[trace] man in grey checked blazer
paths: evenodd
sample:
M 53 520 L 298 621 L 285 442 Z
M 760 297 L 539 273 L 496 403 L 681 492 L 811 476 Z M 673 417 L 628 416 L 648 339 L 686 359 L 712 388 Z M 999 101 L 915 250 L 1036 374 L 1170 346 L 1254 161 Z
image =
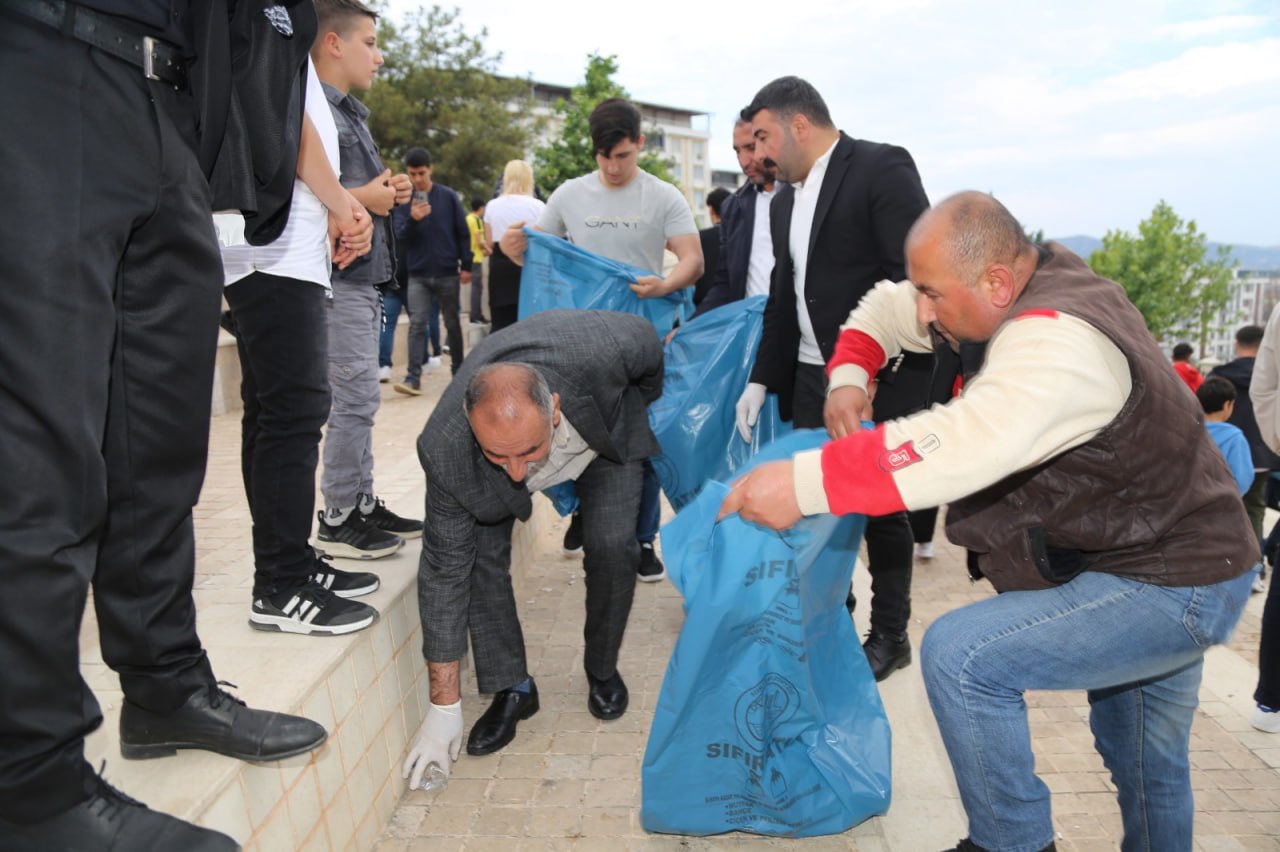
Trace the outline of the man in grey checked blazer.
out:
M 419 576 L 419 594 L 425 651 L 431 682 L 431 706 L 404 768 L 412 787 L 431 763 L 447 774 L 460 749 L 462 726 L 458 669 L 470 634 L 479 691 L 496 697 L 468 737 L 468 754 L 488 754 L 505 746 L 514 735 L 516 723 L 538 710 L 537 690 L 527 670 L 524 643 L 509 574 L 512 524 L 530 518 L 534 491 L 572 478 L 582 505 L 585 538 L 586 606 L 584 665 L 590 686 L 588 709 L 600 719 L 618 718 L 626 708 L 628 694 L 615 665 L 634 593 L 640 551 L 634 535 L 642 488 L 642 462 L 660 450 L 648 424 L 646 406 L 662 393 L 663 351 L 650 322 L 622 313 L 574 310 L 541 312 L 485 339 L 468 357 L 436 407 L 417 443 L 427 482 L 426 516 Z

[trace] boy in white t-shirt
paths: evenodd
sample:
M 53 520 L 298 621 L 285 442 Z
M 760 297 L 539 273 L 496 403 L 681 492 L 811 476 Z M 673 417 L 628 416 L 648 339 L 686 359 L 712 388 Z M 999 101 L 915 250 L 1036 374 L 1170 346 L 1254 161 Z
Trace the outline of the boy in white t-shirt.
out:
M 336 227 L 354 231 L 357 219 L 364 232 L 358 245 L 339 244 L 332 259 L 342 267 L 369 250 L 372 220 L 365 209 L 338 181 L 338 139 L 336 126 L 312 64 L 308 62 L 302 140 L 288 221 L 280 236 L 269 245 L 223 244 L 225 293 L 235 328 L 242 372 L 242 475 L 252 517 L 255 572 L 250 625 L 257 629 L 299 633 L 343 634 L 370 626 L 378 615 L 373 607 L 348 599 L 373 592 L 380 584 L 375 574 L 340 572 L 309 546 L 321 430 L 329 415 L 326 318 L 331 269 L 329 236 Z

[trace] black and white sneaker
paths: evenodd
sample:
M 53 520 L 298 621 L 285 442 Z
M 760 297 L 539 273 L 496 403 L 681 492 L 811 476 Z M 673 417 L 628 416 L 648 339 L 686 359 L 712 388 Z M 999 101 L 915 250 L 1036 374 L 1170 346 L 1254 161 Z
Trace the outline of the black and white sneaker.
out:
M 363 520 L 367 523 L 382 530 L 398 536 L 404 539 L 421 537 L 423 529 L 423 521 L 405 518 L 397 515 L 386 507 L 383 499 L 375 499 L 373 508 L 368 512 L 361 512 Z
M 392 555 L 403 546 L 404 540 L 369 523 L 358 510 L 352 509 L 344 520 L 338 525 L 332 525 L 326 522 L 324 512 L 317 513 L 319 521 L 315 548 L 328 555 L 336 557 L 362 559 L 376 559 Z
M 665 576 L 665 567 L 657 556 L 652 542 L 640 542 L 641 553 L 637 576 L 638 581 L 651 583 L 661 581 Z
M 576 553 L 581 551 L 583 547 L 583 525 L 581 513 L 576 511 L 572 514 L 570 524 L 565 534 L 563 541 L 563 549 L 565 553 Z
M 340 597 L 349 599 L 369 594 L 380 588 L 380 581 L 376 574 L 365 572 L 348 572 L 332 567 L 331 557 L 317 553 L 313 573 L 309 579 L 314 583 Z
M 380 616 L 377 610 L 363 603 L 347 600 L 312 582 L 301 588 L 254 599 L 249 622 L 254 629 L 299 634 L 317 634 L 340 635 L 355 632 L 372 625 Z

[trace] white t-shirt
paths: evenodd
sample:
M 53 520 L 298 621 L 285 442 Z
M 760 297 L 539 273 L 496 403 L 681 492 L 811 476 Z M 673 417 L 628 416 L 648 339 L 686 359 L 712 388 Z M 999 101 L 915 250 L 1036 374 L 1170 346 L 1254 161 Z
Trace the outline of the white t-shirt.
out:
M 677 188 L 640 169 L 634 177 L 626 186 L 619 188 L 604 186 L 597 172 L 567 181 L 554 191 L 537 223 L 538 229 L 559 236 L 567 236 L 574 244 L 603 257 L 659 274 L 663 267 L 663 252 L 668 239 L 687 234 L 698 234 L 689 205 Z
M 278 238 L 267 246 L 253 246 L 246 244 L 222 246 L 225 285 L 230 285 L 256 271 L 287 278 L 310 282 L 329 288 L 331 269 L 328 241 L 328 212 L 318 198 L 301 180 L 296 179 L 287 225 Z M 337 128 L 314 67 L 308 56 L 308 70 L 304 104 L 305 112 L 318 132 L 326 155 L 335 174 L 340 174 L 339 148 Z
M 496 243 L 513 223 L 523 221 L 530 227 L 537 223 L 546 206 L 544 202 L 529 195 L 517 194 L 507 194 L 491 200 L 486 204 L 484 220 L 490 227 L 492 240 Z

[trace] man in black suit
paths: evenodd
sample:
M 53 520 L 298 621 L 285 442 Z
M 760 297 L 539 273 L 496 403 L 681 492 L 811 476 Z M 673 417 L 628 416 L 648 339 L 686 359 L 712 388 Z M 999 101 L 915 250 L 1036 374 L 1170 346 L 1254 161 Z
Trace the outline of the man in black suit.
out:
M 704 272 L 695 282 L 693 299 L 695 306 L 700 304 L 710 290 L 715 278 L 721 243 L 722 208 L 725 202 L 730 196 L 730 192 L 722 187 L 716 187 L 706 196 L 706 204 L 711 222 L 710 227 L 699 230 L 699 237 L 704 259 Z
M 762 339 L 749 384 L 737 404 L 739 430 L 749 437 L 768 389 L 778 394 L 781 414 L 800 428 L 823 427 L 826 385 L 825 364 L 831 359 L 840 325 L 877 280 L 905 278 L 904 244 L 907 231 L 928 204 L 914 161 L 904 148 L 849 138 L 834 126 L 824 101 L 814 87 L 798 77 L 782 77 L 763 87 L 741 116 L 751 122 L 757 162 L 775 168 L 778 179 L 784 182 L 770 208 L 774 265 L 770 296 L 764 315 Z M 913 540 L 905 512 L 869 520 L 866 536 L 873 594 L 870 632 L 863 647 L 878 681 L 912 661 L 908 633 Z M 877 420 L 900 416 L 927 404 L 928 381 L 901 381 L 917 371 L 882 370 L 875 408 Z
M 749 295 L 768 295 L 773 264 L 772 242 L 769 229 L 769 207 L 775 192 L 775 174 L 773 168 L 755 158 L 755 140 L 752 134 L 750 121 L 739 117 L 733 131 L 733 148 L 747 181 L 724 202 L 721 209 L 720 250 L 711 287 L 695 312 L 696 317 L 724 304 L 739 300 Z
M 514 738 L 516 723 L 538 712 L 538 692 L 526 668 L 524 643 L 509 574 L 512 529 L 515 519 L 528 520 L 532 510 L 532 492 L 572 479 L 576 484 L 583 520 L 586 582 L 585 667 L 589 687 L 588 710 L 604 721 L 623 715 L 629 695 L 617 668 L 618 653 L 633 599 L 641 550 L 634 533 L 640 506 L 644 460 L 660 451 L 648 424 L 647 405 L 660 396 L 663 376 L 662 348 L 651 324 L 638 316 L 612 312 L 561 310 L 538 313 L 488 337 L 472 351 L 437 405 L 417 444 L 428 483 L 419 594 L 432 703 L 403 768 L 413 787 L 431 763 L 446 774 L 462 743 L 459 666 L 470 635 L 479 692 L 495 694 L 491 705 L 470 732 L 468 754 L 485 755 L 501 749 Z

